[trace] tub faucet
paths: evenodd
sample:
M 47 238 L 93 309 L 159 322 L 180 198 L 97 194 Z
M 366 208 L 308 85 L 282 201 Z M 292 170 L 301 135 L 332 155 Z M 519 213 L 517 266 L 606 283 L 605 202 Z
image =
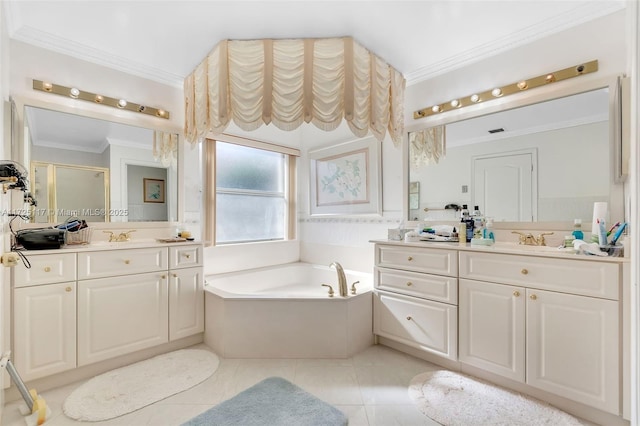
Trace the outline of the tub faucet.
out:
M 348 293 L 347 287 L 346 278 L 343 268 L 338 262 L 332 262 L 329 267 L 335 267 L 336 270 L 338 275 L 338 281 L 339 293 L 341 297 L 347 297 Z

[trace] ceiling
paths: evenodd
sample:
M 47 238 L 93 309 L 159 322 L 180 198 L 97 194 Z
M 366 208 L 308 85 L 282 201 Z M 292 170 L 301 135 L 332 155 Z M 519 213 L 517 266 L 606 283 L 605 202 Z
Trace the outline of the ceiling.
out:
M 219 41 L 226 39 L 291 38 L 312 38 L 350 36 L 404 74 L 409 85 L 531 41 L 617 11 L 625 7 L 624 0 L 507 0 L 495 1 L 467 0 L 379 1 L 299 1 L 133 0 L 87 0 L 63 1 L 3 0 L 3 4 L 8 32 L 11 38 L 181 88 L 184 79 Z

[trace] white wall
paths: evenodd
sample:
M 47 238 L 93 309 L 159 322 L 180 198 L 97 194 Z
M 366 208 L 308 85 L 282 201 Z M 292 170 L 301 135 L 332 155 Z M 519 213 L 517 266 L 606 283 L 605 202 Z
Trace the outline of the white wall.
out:
M 128 199 L 127 208 L 129 212 L 128 220 L 133 221 L 139 221 L 143 220 L 154 221 L 168 221 L 168 216 L 167 189 L 165 186 L 165 201 L 161 203 L 144 203 L 143 183 L 145 178 L 164 180 L 167 184 L 167 169 L 160 167 L 147 167 L 143 166 L 129 165 L 127 168 L 127 193 Z

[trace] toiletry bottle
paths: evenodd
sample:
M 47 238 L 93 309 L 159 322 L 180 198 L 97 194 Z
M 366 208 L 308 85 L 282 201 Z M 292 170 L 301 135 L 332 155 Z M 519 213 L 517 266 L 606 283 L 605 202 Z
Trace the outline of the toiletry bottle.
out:
M 485 220 L 480 211 L 478 206 L 474 206 L 474 211 L 472 217 L 474 224 L 474 229 L 473 238 L 483 238 L 485 222 Z
M 470 242 L 473 237 L 473 228 L 474 224 L 473 220 L 474 219 L 469 216 L 468 208 L 466 204 L 463 204 L 463 207 L 461 217 L 461 223 L 464 223 L 466 226 L 466 242 Z M 461 236 L 462 238 L 462 233 Z
M 495 239 L 493 229 L 493 218 L 486 218 L 485 222 L 485 226 L 483 230 L 483 238 L 485 239 L 489 239 L 495 242 Z
M 574 229 L 572 233 L 573 237 L 576 239 L 580 240 L 584 240 L 584 234 L 582 230 L 581 221 L 581 219 L 574 219 Z
M 462 221 L 458 227 L 458 233 L 459 245 L 465 246 L 466 244 L 466 223 Z

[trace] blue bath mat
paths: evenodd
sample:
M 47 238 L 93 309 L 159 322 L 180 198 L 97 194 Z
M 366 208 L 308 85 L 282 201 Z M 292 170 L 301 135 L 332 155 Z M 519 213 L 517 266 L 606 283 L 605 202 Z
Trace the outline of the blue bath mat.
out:
M 266 426 L 345 426 L 348 422 L 346 416 L 339 410 L 284 379 L 277 377 L 270 377 L 243 391 L 234 397 L 204 412 L 185 423 L 181 426 Z

